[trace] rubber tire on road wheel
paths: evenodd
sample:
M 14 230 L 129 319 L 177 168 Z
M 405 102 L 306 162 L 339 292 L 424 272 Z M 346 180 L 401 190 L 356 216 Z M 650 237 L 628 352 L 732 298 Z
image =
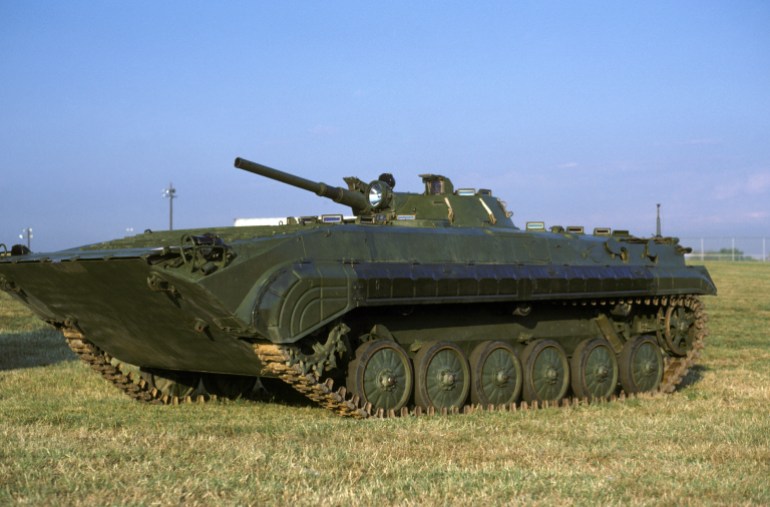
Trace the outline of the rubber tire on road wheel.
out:
M 663 375 L 664 365 L 661 351 L 656 339 L 649 336 L 642 336 L 625 343 L 618 358 L 620 383 L 627 394 L 654 391 L 659 387 Z
M 438 409 L 455 407 L 460 408 L 464 405 L 469 393 L 471 377 L 469 364 L 462 350 L 455 344 L 445 341 L 427 343 L 423 346 L 417 354 L 414 361 L 415 369 L 415 404 L 424 408 L 434 407 Z
M 540 339 L 529 343 L 522 353 L 523 383 L 523 397 L 526 402 L 559 401 L 564 397 L 569 389 L 570 377 L 567 357 L 561 345 L 554 340 L 546 339 Z
M 522 367 L 513 347 L 502 341 L 485 341 L 475 347 L 470 357 L 471 377 L 471 399 L 473 404 L 490 405 L 503 405 L 517 402 L 521 394 L 522 382 Z
M 571 384 L 574 395 L 579 398 L 596 399 L 607 399 L 617 390 L 619 371 L 615 352 L 607 341 L 601 337 L 582 341 L 575 350 L 570 362 L 571 370 Z
M 398 410 L 407 405 L 412 395 L 414 377 L 411 361 L 407 353 L 396 343 L 390 340 L 381 339 L 363 343 L 358 347 L 355 353 L 355 359 L 349 364 L 347 384 L 349 390 L 356 394 L 365 403 L 371 403 L 375 411 L 381 408 L 387 410 Z

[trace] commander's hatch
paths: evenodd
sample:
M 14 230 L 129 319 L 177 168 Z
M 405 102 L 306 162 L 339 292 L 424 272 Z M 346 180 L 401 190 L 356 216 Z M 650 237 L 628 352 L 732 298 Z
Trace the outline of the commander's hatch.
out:
M 450 195 L 454 193 L 454 188 L 452 182 L 448 178 L 441 175 L 429 174 L 422 174 L 421 177 L 425 186 L 425 195 Z

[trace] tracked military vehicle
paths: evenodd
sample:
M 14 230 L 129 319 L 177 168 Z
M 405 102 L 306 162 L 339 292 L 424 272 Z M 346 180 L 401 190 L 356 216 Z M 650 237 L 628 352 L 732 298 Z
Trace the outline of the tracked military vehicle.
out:
M 717 292 L 705 268 L 685 265 L 685 248 L 673 237 L 637 238 L 621 230 L 595 229 L 590 235 L 581 227 L 547 227 L 538 221 L 516 228 L 504 204 L 487 189 L 455 188 L 447 177 L 423 174 L 423 193 L 398 192 L 388 173 L 369 183 L 346 177 L 347 188 L 328 186 L 239 158 L 234 166 L 309 191 L 351 208 L 353 213 L 291 218 L 281 225 L 155 232 L 53 253 L 11 255 L 0 258 L 0 286 L 32 309 L 41 319 L 62 330 L 70 347 L 104 377 L 138 400 L 165 403 L 253 395 L 258 384 L 283 383 L 339 414 L 358 417 L 453 412 L 469 407 L 516 407 L 613 398 L 620 393 L 671 392 L 699 354 L 706 333 L 704 309 L 699 297 Z

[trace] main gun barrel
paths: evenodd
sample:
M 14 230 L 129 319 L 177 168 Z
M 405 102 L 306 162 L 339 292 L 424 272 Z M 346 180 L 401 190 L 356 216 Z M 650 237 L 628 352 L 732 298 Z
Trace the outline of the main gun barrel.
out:
M 313 192 L 318 195 L 329 198 L 337 202 L 350 206 L 356 214 L 364 210 L 368 207 L 368 202 L 365 196 L 359 192 L 355 192 L 339 187 L 328 186 L 324 183 L 316 182 L 260 164 L 239 157 L 235 159 L 234 166 L 237 168 L 270 178 L 305 190 Z

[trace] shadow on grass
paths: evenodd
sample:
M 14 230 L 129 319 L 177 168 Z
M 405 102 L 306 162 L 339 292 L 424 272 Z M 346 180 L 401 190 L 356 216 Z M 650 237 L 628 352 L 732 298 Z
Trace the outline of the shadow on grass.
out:
M 0 371 L 5 371 L 46 366 L 67 361 L 78 361 L 77 356 L 69 349 L 61 333 L 53 329 L 43 329 L 20 332 L 0 332 Z M 251 400 L 274 403 L 290 406 L 315 406 L 315 403 L 296 391 L 279 379 L 262 379 L 262 386 Z
M 259 379 L 263 389 L 260 397 L 260 401 L 279 404 L 281 405 L 298 407 L 303 406 L 317 406 L 317 404 L 303 395 L 281 380 L 270 378 Z
M 67 346 L 61 333 L 52 329 L 43 329 L 34 331 L 11 333 L 0 333 L 0 371 L 51 365 L 59 362 L 75 360 L 76 356 Z
M 689 370 L 676 389 L 682 390 L 681 389 L 689 387 L 695 384 L 701 380 L 704 375 L 709 369 L 708 367 L 701 365 L 693 365 Z

